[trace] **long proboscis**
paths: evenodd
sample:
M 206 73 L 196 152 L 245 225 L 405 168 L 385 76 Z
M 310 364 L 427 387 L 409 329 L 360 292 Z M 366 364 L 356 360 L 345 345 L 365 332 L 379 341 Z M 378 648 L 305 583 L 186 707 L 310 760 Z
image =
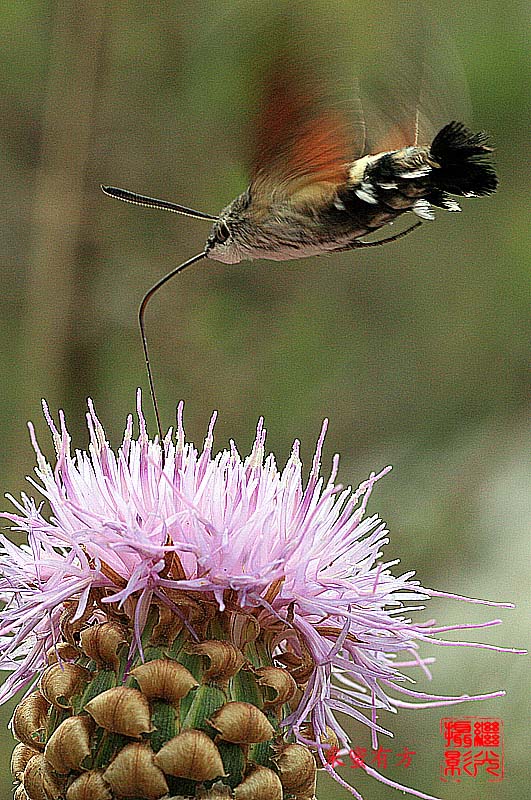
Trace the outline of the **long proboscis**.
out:
M 128 190 L 115 187 L 101 185 L 102 191 L 109 196 L 122 201 L 142 206 L 165 210 L 180 214 L 194 218 L 216 221 L 218 217 L 183 206 L 169 201 L 153 198 L 135 193 Z
M 151 287 L 145 294 L 139 307 L 138 318 L 144 354 L 149 385 L 161 447 L 163 442 L 163 432 L 151 367 L 144 318 L 146 308 L 150 300 L 161 287 L 187 267 L 206 257 L 206 251 L 202 251 L 177 267 L 164 276 Z M 195 218 L 214 221 L 219 218 L 172 202 L 138 194 L 121 188 L 101 185 L 101 189 L 106 195 L 119 200 L 141 206 L 165 210 Z
M 189 266 L 198 261 L 206 257 L 207 251 L 202 251 L 181 264 L 164 276 L 151 287 L 144 296 L 140 305 L 138 314 L 138 318 L 142 341 L 150 391 L 154 409 L 161 446 L 163 448 L 163 435 L 161 421 L 150 362 L 148 345 L 145 330 L 144 316 L 146 308 L 150 300 L 158 290 L 170 280 Z

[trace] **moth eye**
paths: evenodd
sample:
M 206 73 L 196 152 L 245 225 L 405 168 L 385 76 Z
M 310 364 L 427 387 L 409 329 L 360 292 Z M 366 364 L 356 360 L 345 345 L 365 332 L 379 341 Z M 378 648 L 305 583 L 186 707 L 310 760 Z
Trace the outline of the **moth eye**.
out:
M 230 237 L 230 231 L 227 225 L 223 222 L 219 224 L 219 225 L 216 231 L 216 242 L 220 244 L 225 243 Z

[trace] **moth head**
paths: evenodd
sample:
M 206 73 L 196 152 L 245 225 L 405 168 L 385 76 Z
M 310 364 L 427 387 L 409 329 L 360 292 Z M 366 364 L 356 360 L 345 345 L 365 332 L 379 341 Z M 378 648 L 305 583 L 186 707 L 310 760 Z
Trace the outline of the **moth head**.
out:
M 212 227 L 206 244 L 205 251 L 208 258 L 229 264 L 239 263 L 245 256 L 246 249 L 245 244 L 247 238 L 245 232 L 248 227 L 252 227 L 252 221 L 249 216 L 250 198 L 248 190 L 238 197 L 222 211 Z

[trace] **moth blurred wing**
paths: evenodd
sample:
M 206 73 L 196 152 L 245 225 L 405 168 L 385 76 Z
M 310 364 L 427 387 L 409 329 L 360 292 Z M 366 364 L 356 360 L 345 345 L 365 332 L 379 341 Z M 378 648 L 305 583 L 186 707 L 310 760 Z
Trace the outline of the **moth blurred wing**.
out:
M 300 76 L 292 70 L 272 77 L 257 125 L 257 145 L 250 190 L 253 203 L 270 205 L 272 199 L 289 202 L 295 206 L 321 203 L 334 196 L 338 186 L 345 182 L 348 176 L 348 163 L 352 160 L 353 142 L 347 121 L 334 111 L 322 108 L 317 94 L 302 81 Z

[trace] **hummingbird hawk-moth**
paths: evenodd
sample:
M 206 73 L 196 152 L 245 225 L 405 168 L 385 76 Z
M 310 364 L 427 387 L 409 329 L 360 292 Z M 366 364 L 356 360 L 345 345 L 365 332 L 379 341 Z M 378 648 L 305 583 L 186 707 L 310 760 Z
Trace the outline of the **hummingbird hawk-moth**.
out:
M 203 250 L 167 274 L 148 291 L 140 305 L 139 320 L 151 392 L 160 436 L 162 432 L 153 383 L 144 326 L 145 308 L 153 294 L 172 277 L 200 259 L 207 258 L 229 264 L 255 259 L 285 260 L 383 245 L 401 239 L 427 220 L 434 219 L 433 207 L 453 212 L 462 210 L 454 197 L 477 197 L 492 194 L 497 188 L 497 177 L 490 160 L 492 149 L 484 132 L 473 133 L 462 122 L 452 121 L 441 128 L 430 142 L 418 144 L 418 124 L 409 139 L 402 128 L 400 137 L 355 157 L 356 147 L 347 123 L 328 107 L 323 109 L 283 81 L 271 91 L 257 135 L 258 148 L 249 186 L 216 216 L 167 201 L 152 198 L 114 187 L 102 186 L 103 191 L 114 198 L 144 206 L 167 210 L 196 218 L 211 220 L 213 224 Z M 408 212 L 417 218 L 415 224 L 395 234 L 373 242 L 361 238 L 382 228 Z

